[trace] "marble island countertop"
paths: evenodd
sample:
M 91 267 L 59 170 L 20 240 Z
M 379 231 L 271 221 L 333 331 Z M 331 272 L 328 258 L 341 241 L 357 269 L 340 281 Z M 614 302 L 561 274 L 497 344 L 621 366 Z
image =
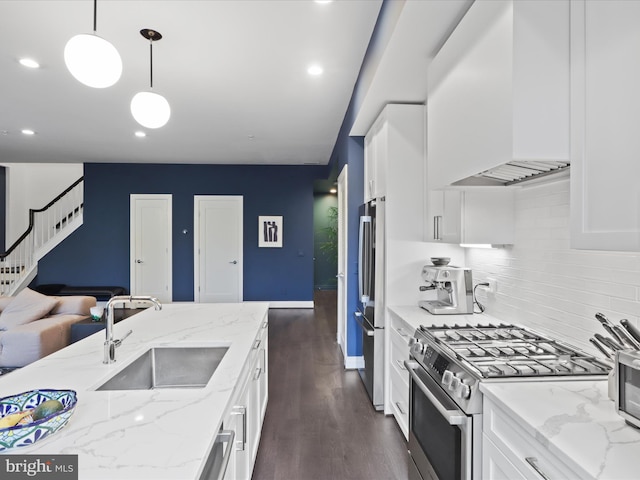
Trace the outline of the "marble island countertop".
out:
M 630 480 L 639 478 L 638 462 L 640 457 L 640 430 L 629 426 L 615 411 L 615 404 L 607 396 L 607 380 L 595 381 L 560 381 L 513 383 L 482 383 L 480 389 L 489 398 L 509 414 L 514 420 L 582 479 L 617 480 Z
M 0 398 L 33 389 L 74 389 L 78 395 L 77 406 L 67 425 L 57 433 L 31 446 L 6 450 L 5 454 L 78 454 L 80 479 L 197 479 L 221 425 L 223 415 L 244 372 L 253 342 L 267 318 L 268 303 L 214 304 L 197 304 L 181 303 L 164 305 L 161 311 L 149 309 L 115 325 L 114 338 L 122 338 L 129 329 L 134 331 L 116 351 L 116 364 L 103 365 L 103 344 L 105 335 L 102 331 L 21 369 L 0 377 Z M 228 350 L 205 388 L 122 391 L 94 391 L 97 387 L 152 346 L 229 346 Z

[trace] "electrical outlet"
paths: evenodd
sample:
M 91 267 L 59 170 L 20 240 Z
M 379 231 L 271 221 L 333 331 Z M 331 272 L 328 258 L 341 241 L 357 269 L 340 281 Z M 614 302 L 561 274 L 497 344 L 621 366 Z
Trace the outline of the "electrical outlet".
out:
M 488 277 L 487 279 L 487 283 L 489 283 L 489 287 L 488 288 L 490 293 L 494 294 L 497 293 L 497 289 L 498 287 L 496 278 L 492 277 Z

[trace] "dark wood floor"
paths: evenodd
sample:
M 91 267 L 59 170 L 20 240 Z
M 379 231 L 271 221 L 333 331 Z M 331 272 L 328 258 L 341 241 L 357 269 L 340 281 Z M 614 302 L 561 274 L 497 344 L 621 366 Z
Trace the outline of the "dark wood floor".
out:
M 317 291 L 315 298 L 315 309 L 272 309 L 269 314 L 269 401 L 252 480 L 407 480 L 407 452 L 405 439 L 393 418 L 373 409 L 357 371 L 345 371 L 340 349 L 336 342 L 336 296 L 334 291 Z

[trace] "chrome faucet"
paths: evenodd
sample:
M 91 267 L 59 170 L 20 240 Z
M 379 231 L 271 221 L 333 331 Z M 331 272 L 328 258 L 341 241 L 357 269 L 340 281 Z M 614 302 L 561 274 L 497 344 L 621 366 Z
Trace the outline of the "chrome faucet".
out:
M 110 298 L 105 307 L 106 311 L 106 339 L 104 343 L 104 359 L 103 363 L 108 364 L 115 362 L 115 351 L 132 332 L 130 329 L 122 339 L 113 339 L 114 317 L 114 304 L 119 303 L 134 302 L 141 302 L 153 304 L 156 310 L 162 310 L 162 305 L 158 299 L 150 296 L 138 296 L 122 295 L 120 296 L 114 296 Z

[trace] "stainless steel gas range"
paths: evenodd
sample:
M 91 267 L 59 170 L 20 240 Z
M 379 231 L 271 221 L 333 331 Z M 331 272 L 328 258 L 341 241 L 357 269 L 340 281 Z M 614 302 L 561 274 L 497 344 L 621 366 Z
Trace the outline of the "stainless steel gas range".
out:
M 563 380 L 570 379 L 605 378 L 611 369 L 610 364 L 581 351 L 575 347 L 523 327 L 507 324 L 490 325 L 421 326 L 415 333 L 411 348 L 411 359 L 405 363 L 410 375 L 409 437 L 410 480 L 475 480 L 481 478 L 482 394 L 479 389 L 480 382 L 491 381 L 548 380 L 561 376 Z

